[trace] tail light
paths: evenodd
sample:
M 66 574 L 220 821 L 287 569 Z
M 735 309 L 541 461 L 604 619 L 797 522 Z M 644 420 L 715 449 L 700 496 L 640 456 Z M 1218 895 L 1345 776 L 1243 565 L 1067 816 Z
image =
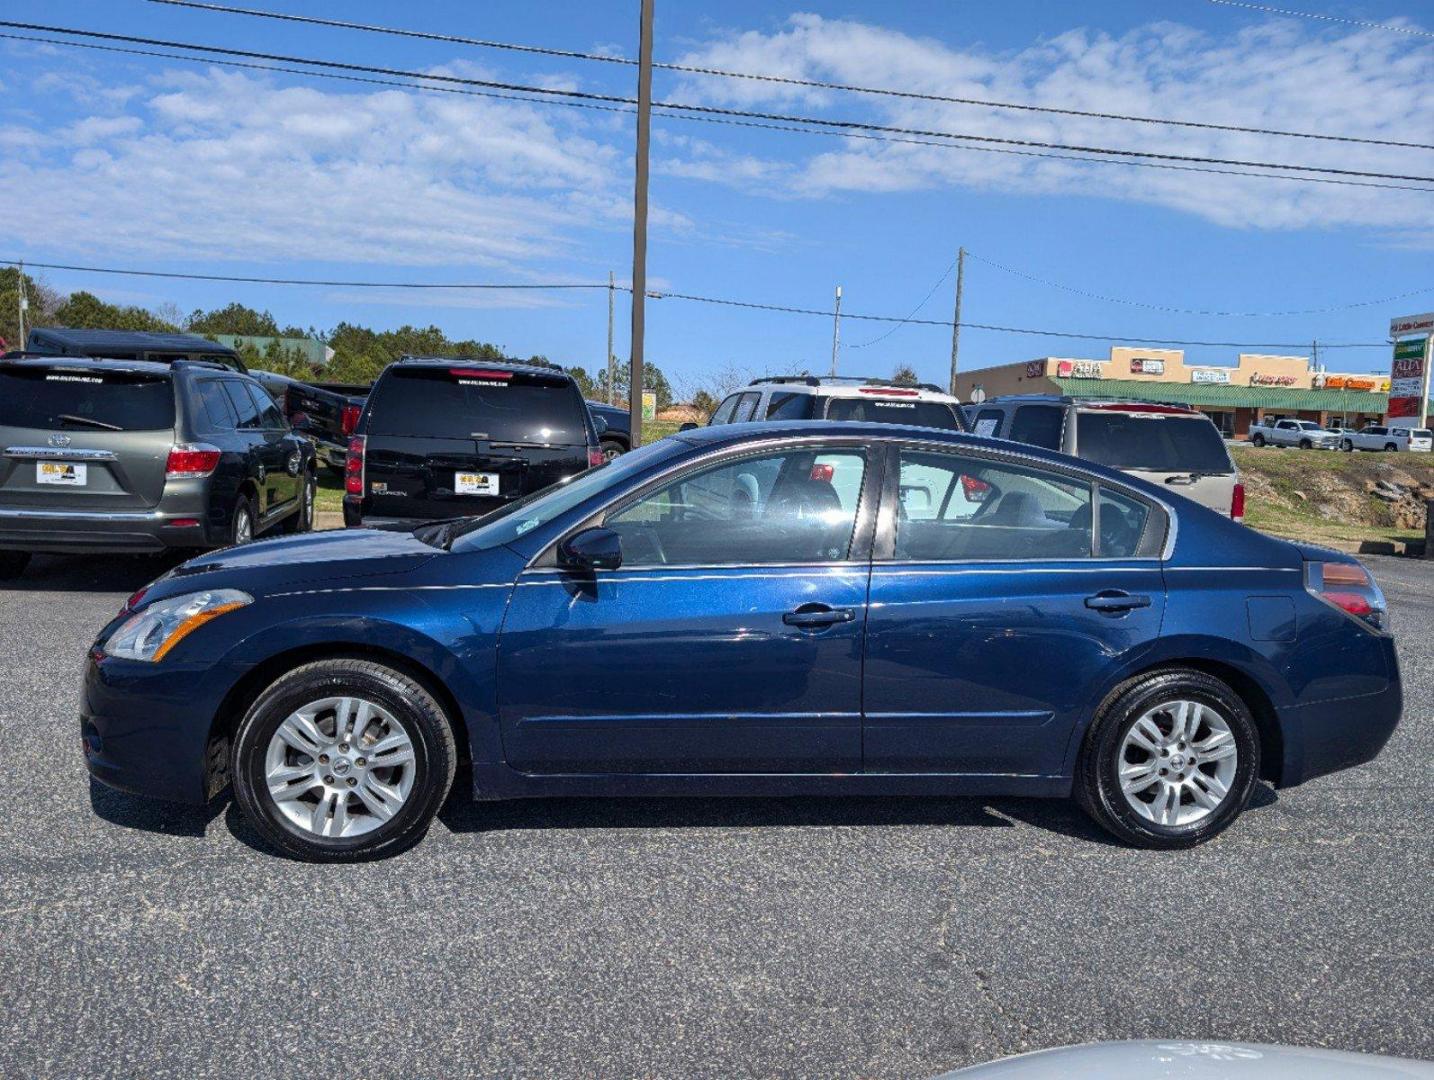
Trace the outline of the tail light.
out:
M 823 464 L 813 464 L 810 474 L 810 480 L 820 482 L 831 482 L 834 476 L 834 465 L 830 463 Z
M 180 444 L 170 447 L 166 465 L 166 477 L 172 479 L 189 479 L 206 477 L 212 474 L 220 462 L 221 452 L 218 448 L 207 444 Z
M 1311 593 L 1336 608 L 1376 629 L 1387 630 L 1389 626 L 1386 602 L 1382 593 L 1365 568 L 1358 563 L 1334 562 L 1306 562 L 1306 587 Z
M 966 474 L 962 474 L 960 479 L 965 499 L 969 502 L 980 502 L 986 499 L 990 491 L 990 484 L 976 477 Z
M 599 448 L 590 448 L 588 450 L 588 465 L 590 468 L 600 466 L 606 463 L 606 457 L 604 452 Z
M 361 406 L 355 405 L 347 405 L 342 408 L 341 415 L 341 432 L 346 436 L 352 435 L 357 430 L 361 414 Z
M 345 491 L 347 495 L 363 496 L 365 487 L 365 460 L 366 440 L 365 436 L 353 436 L 348 444 L 345 468 Z
M 1233 521 L 1242 523 L 1245 515 L 1245 488 L 1243 484 L 1238 482 L 1233 486 L 1230 512 L 1230 516 Z

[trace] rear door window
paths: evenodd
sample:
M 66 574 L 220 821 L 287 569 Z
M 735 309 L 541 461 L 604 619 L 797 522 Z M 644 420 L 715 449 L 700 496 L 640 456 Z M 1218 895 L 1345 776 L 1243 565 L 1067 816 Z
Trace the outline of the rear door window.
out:
M 827 419 L 903 424 L 952 430 L 962 430 L 954 410 L 946 403 L 937 401 L 903 400 L 869 397 L 839 397 L 828 399 L 826 413 Z
M 197 382 L 197 392 L 203 414 L 209 430 L 217 432 L 233 431 L 237 422 L 237 416 L 219 380 L 208 379 Z
M 369 402 L 368 433 L 383 436 L 421 436 L 525 444 L 574 446 L 587 444 L 587 408 L 573 381 L 564 376 L 533 372 L 518 372 L 457 364 L 453 366 L 425 365 L 391 367 L 375 388 Z
M 242 431 L 260 430 L 261 426 L 259 407 L 244 383 L 232 379 L 223 381 L 222 385 L 237 418 L 236 429 Z
M 16 366 L 0 370 L 0 425 L 59 430 L 102 430 L 125 431 L 173 429 L 175 418 L 174 392 L 169 376 L 159 374 L 55 368 L 25 368 Z
M 245 384 L 248 390 L 260 412 L 260 425 L 266 429 L 282 429 L 287 426 L 282 414 L 271 397 L 263 388 L 250 384 Z
M 737 404 L 741 397 L 741 394 L 733 394 L 726 398 L 714 413 L 709 422 L 710 426 L 715 426 L 730 423 Z
M 1064 408 L 1056 405 L 1022 405 L 1015 410 L 1007 438 L 1012 440 L 1053 450 L 1059 450 L 1061 446 Z
M 741 395 L 737 402 L 730 422 L 735 423 L 747 422 L 752 420 L 761 394 L 753 391 Z
M 1080 458 L 1119 469 L 1164 472 L 1229 474 L 1233 468 L 1222 438 L 1212 423 L 1204 417 L 1184 417 L 1165 415 L 1147 415 L 1114 411 L 1079 412 L 1077 422 L 1077 444 Z

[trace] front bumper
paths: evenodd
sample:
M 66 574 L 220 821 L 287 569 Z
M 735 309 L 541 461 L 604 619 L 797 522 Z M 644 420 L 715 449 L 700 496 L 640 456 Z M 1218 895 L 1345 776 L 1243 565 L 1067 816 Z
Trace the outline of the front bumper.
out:
M 87 767 L 92 777 L 108 786 L 147 797 L 197 805 L 205 803 L 227 784 L 227 740 L 211 740 L 212 725 L 227 695 L 244 672 L 208 664 L 187 666 L 166 661 L 156 664 L 106 657 L 92 649 L 86 664 L 80 716 L 81 741 Z
M 55 553 L 156 553 L 172 547 L 204 547 L 210 544 L 203 513 L 150 510 L 120 511 L 90 511 L 17 508 L 0 508 L 0 549 Z M 196 524 L 176 525 L 176 520 L 189 520 Z

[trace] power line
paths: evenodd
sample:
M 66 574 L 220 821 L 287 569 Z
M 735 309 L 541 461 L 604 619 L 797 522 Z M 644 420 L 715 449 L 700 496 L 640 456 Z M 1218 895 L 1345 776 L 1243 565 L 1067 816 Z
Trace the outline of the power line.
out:
M 1176 154 L 1061 143 L 894 126 L 674 102 L 652 102 L 655 107 L 694 113 L 809 125 L 841 131 L 860 131 L 948 139 L 1168 162 L 1181 162 L 1376 179 L 1434 183 L 1434 176 L 1385 173 L 1330 167 Z M 135 36 L 0 20 L 0 26 L 46 33 L 54 33 L 286 63 L 296 63 L 347 71 L 356 71 L 410 79 L 427 80 L 610 104 L 635 105 L 634 99 L 613 95 L 401 70 L 332 60 L 316 59 Z
M 1226 317 L 1249 317 L 1253 318 L 1312 315 L 1376 306 L 1434 291 L 1433 285 L 1378 299 L 1307 309 L 1266 312 L 1252 312 L 1191 309 L 1150 303 L 1100 294 L 1046 279 L 984 257 L 968 250 L 968 256 L 1004 272 L 1039 284 L 1091 299 L 1169 313 Z
M 823 81 L 682 64 L 655 62 L 653 66 L 664 70 L 785 85 L 943 103 L 1228 132 L 1433 150 L 1433 144 L 1206 122 L 972 98 Z M 304 24 L 472 46 L 622 65 L 636 65 L 636 61 L 618 56 L 472 38 L 455 35 L 285 13 L 191 0 L 148 0 L 153 3 L 219 13 L 249 16 Z
M 610 286 L 608 282 L 548 283 L 445 283 L 390 281 L 386 282 L 256 277 L 47 263 L 25 260 L 25 264 L 33 268 L 156 278 L 273 285 L 429 289 L 615 289 L 630 292 L 632 286 Z M 1309 343 L 1241 343 L 1152 338 L 1126 334 L 1096 334 L 968 322 L 963 320 L 961 327 L 996 332 L 1074 339 L 1118 341 L 1152 344 L 1247 348 L 1303 349 Z M 649 292 L 654 299 L 675 299 L 744 309 L 833 318 L 833 311 L 664 291 Z M 934 326 L 951 329 L 953 321 L 852 313 L 843 311 L 842 318 L 874 322 Z M 1320 348 L 1345 349 L 1388 348 L 1388 342 L 1326 344 L 1321 341 Z M 18 266 L 21 260 L 0 258 L 0 264 Z
M 957 263 L 953 261 L 947 268 L 916 307 L 912 309 L 908 316 L 885 332 L 877 337 L 862 343 L 851 344 L 847 348 L 856 349 L 869 347 L 887 339 L 918 313 L 930 300 L 956 267 Z
M 660 115 L 674 120 L 887 143 L 927 146 L 950 150 L 989 153 L 1091 164 L 1102 164 L 1352 187 L 1425 192 L 1432 190 L 1422 186 L 1275 173 L 1266 173 L 1121 158 L 1117 159 L 989 146 L 979 146 L 945 141 L 853 131 L 839 131 L 726 117 L 701 115 L 663 110 Z M 349 74 L 229 60 L 28 35 L 0 34 L 0 39 L 27 41 L 73 48 L 244 69 L 290 74 L 306 77 L 413 90 L 627 114 L 635 113 L 634 107 L 552 97 L 535 97 L 514 93 L 434 85 L 397 79 L 381 79 Z M 536 93 L 554 93 L 544 88 L 530 88 Z M 433 77 L 416 73 L 409 78 L 419 79 Z
M 1434 33 L 1419 28 L 1401 27 L 1371 21 L 1325 14 L 1287 9 L 1235 0 L 1210 0 L 1212 3 L 1258 11 L 1265 13 L 1299 17 L 1347 24 L 1397 33 L 1429 37 L 1434 37 Z

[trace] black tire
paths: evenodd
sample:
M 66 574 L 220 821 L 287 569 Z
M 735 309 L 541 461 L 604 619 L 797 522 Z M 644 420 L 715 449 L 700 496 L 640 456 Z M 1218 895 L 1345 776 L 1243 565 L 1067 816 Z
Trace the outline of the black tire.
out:
M 1390 442 L 1386 444 L 1384 449 L 1388 452 L 1398 452 L 1398 444 Z
M 1227 828 L 1247 805 L 1259 774 L 1259 731 L 1248 707 L 1227 684 L 1207 674 L 1189 669 L 1165 669 L 1125 682 L 1108 697 L 1086 735 L 1077 763 L 1074 795 L 1081 806 L 1100 825 L 1121 840 L 1134 846 L 1158 849 L 1185 849 L 1206 842 Z M 1118 775 L 1122 741 L 1136 722 L 1160 704 L 1184 699 L 1215 709 L 1231 730 L 1238 755 L 1234 777 L 1222 802 L 1205 817 L 1185 825 L 1160 825 L 1136 812 L 1121 791 Z
M 420 683 L 386 665 L 350 657 L 306 663 L 278 679 L 255 700 L 241 721 L 235 734 L 231 770 L 236 798 L 243 813 L 269 843 L 290 856 L 313 862 L 355 862 L 386 857 L 399 853 L 421 840 L 450 792 L 458 759 L 453 729 L 442 707 Z M 411 792 L 393 817 L 365 834 L 349 837 L 321 837 L 301 829 L 280 812 L 265 779 L 265 758 L 275 731 L 294 711 L 314 701 L 331 696 L 359 696 L 382 706 L 404 725 L 413 743 L 415 773 Z
M 626 452 L 628 448 L 620 442 L 610 439 L 601 440 L 600 446 L 606 460 L 610 461 Z
M 0 580 L 8 580 L 13 579 L 21 575 L 31 560 L 31 553 L 18 551 L 0 551 Z
M 1262 434 L 1254 434 L 1251 439 L 1252 444 L 1256 447 L 1263 447 L 1267 443 L 1265 438 Z
M 280 527 L 280 532 L 287 534 L 307 533 L 313 530 L 315 506 L 317 491 L 317 477 L 312 473 L 305 473 L 302 477 L 302 483 L 299 498 L 300 502 L 299 509 L 284 520 Z
M 242 494 L 237 501 L 231 516 L 228 541 L 229 547 L 252 541 L 257 534 L 257 515 L 253 499 Z M 247 537 L 243 522 L 247 519 Z
M 1308 450 L 1313 448 L 1313 444 L 1311 440 L 1307 439 L 1301 439 L 1298 444 L 1299 448 L 1303 450 Z
M 1345 438 L 1340 442 L 1340 449 L 1345 452 L 1353 452 L 1354 449 L 1352 440 Z

